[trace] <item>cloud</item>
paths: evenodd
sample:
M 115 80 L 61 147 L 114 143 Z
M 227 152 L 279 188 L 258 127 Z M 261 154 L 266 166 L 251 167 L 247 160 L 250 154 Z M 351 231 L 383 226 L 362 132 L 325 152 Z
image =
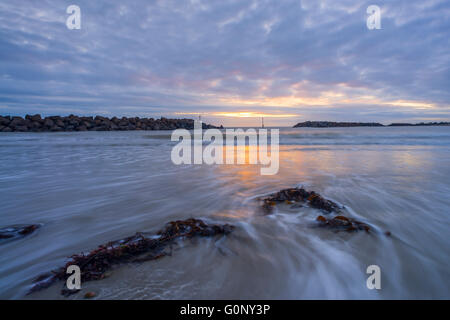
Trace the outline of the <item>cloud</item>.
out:
M 377 1 L 382 10 L 382 30 L 367 30 L 366 25 L 366 11 L 369 1 L 293 0 L 279 1 L 257 0 L 179 0 L 77 1 L 81 9 L 82 23 L 81 30 L 68 30 L 65 25 L 68 0 L 0 2 L 0 97 L 1 113 L 84 114 L 167 116 L 203 112 L 212 115 L 242 113 L 274 115 L 271 120 L 279 124 L 291 124 L 297 120 L 369 120 L 386 121 L 419 119 L 450 120 L 450 55 L 449 50 L 450 4 L 445 0 Z

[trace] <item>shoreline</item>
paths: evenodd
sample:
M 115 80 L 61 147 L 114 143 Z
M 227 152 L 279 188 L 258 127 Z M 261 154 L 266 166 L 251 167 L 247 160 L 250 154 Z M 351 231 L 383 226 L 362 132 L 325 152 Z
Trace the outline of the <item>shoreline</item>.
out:
M 110 118 L 101 116 L 77 116 L 72 114 L 68 116 L 49 116 L 42 118 L 40 114 L 26 115 L 24 118 L 20 116 L 4 116 L 0 115 L 0 132 L 72 132 L 95 131 L 140 131 L 174 130 L 180 128 L 190 130 L 194 129 L 194 120 L 186 118 L 168 118 L 162 117 L 158 119 L 151 118 L 129 117 L 115 117 Z M 394 123 L 386 125 L 375 122 L 344 122 L 322 121 L 307 121 L 300 122 L 291 127 L 275 127 L 278 128 L 337 128 L 360 127 L 412 127 L 435 126 L 450 126 L 450 122 L 446 122 Z M 203 129 L 212 129 L 210 128 L 224 129 L 223 125 L 217 126 L 203 123 Z M 237 126 L 231 126 L 225 128 L 237 128 Z M 247 128 L 255 128 L 255 126 L 251 126 Z
M 392 123 L 388 125 L 384 125 L 380 123 L 372 122 L 343 122 L 321 121 L 306 121 L 304 122 L 300 122 L 293 126 L 293 128 L 307 127 L 312 128 L 322 128 L 345 127 L 384 127 L 407 126 L 450 126 L 450 122 L 432 122 L 424 123 L 426 122 L 414 123 Z

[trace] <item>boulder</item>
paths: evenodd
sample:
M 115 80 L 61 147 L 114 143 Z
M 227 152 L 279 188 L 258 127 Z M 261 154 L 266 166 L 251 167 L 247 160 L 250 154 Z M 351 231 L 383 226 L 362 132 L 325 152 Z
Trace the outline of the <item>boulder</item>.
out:
M 13 117 L 12 121 L 9 124 L 9 128 L 10 126 L 13 130 L 16 127 L 21 126 L 25 126 L 26 124 L 25 120 L 23 118 L 19 117 Z
M 8 124 L 12 121 L 11 120 L 9 116 L 5 117 L 0 116 L 0 125 L 5 126 L 10 125 Z
M 53 120 L 49 118 L 46 118 L 44 121 L 44 126 L 48 128 L 52 128 L 55 125 Z
M 60 127 L 56 125 L 55 125 L 51 127 L 50 130 L 50 131 L 54 132 L 58 132 L 63 131 L 63 128 Z
M 82 126 L 86 127 L 88 129 L 93 127 L 93 124 L 92 126 L 91 122 L 85 120 L 85 121 L 82 122 Z
M 26 115 L 25 119 L 32 121 L 41 121 L 42 119 L 40 114 L 36 114 L 34 115 Z
M 24 125 L 17 125 L 19 126 L 15 126 L 14 131 L 21 132 L 26 132 L 28 131 L 28 127 Z

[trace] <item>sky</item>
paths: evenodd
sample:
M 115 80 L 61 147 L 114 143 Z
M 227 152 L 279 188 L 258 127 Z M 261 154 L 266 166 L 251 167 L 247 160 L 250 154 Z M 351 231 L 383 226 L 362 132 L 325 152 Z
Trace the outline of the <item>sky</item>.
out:
M 450 0 L 369 1 L 345 0 L 140 0 L 114 1 L 50 0 L 28 1 L 0 1 L 0 114 L 5 115 L 84 115 L 195 118 L 200 114 L 205 122 L 230 126 L 258 125 L 264 119 L 266 126 L 289 126 L 307 120 L 395 122 L 450 121 Z M 66 25 L 68 5 L 79 5 L 81 12 L 81 29 L 69 30 Z M 381 29 L 369 30 L 366 24 L 368 5 L 378 5 L 381 10 Z

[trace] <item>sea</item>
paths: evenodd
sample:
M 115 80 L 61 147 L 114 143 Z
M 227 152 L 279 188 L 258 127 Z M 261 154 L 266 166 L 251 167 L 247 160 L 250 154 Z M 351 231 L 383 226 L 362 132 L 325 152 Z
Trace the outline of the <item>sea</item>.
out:
M 0 299 L 81 299 L 86 292 L 95 292 L 95 299 L 450 299 L 450 127 L 424 127 L 287 128 L 279 128 L 279 171 L 273 175 L 261 175 L 260 164 L 173 164 L 170 153 L 177 142 L 171 141 L 171 131 L 66 132 L 56 133 L 0 133 L 0 228 L 17 225 L 40 224 L 40 228 L 32 234 L 16 240 L 0 242 Z M 213 224 L 231 224 L 236 227 L 230 235 L 207 238 L 181 239 L 172 245 L 170 254 L 158 260 L 114 266 L 104 280 L 84 282 L 80 292 L 66 298 L 60 294 L 65 283 L 57 283 L 47 289 L 27 295 L 35 277 L 64 265 L 73 254 L 88 252 L 109 241 L 125 238 L 138 232 L 156 233 L 170 221 L 197 218 Z M 313 191 L 345 208 L 344 215 L 370 225 L 371 231 L 346 232 L 320 227 L 315 219 L 325 213 L 316 208 L 279 203 L 269 215 L 261 209 L 261 199 L 281 189 L 300 187 Z M 368 267 L 379 266 L 380 288 L 370 288 Z

